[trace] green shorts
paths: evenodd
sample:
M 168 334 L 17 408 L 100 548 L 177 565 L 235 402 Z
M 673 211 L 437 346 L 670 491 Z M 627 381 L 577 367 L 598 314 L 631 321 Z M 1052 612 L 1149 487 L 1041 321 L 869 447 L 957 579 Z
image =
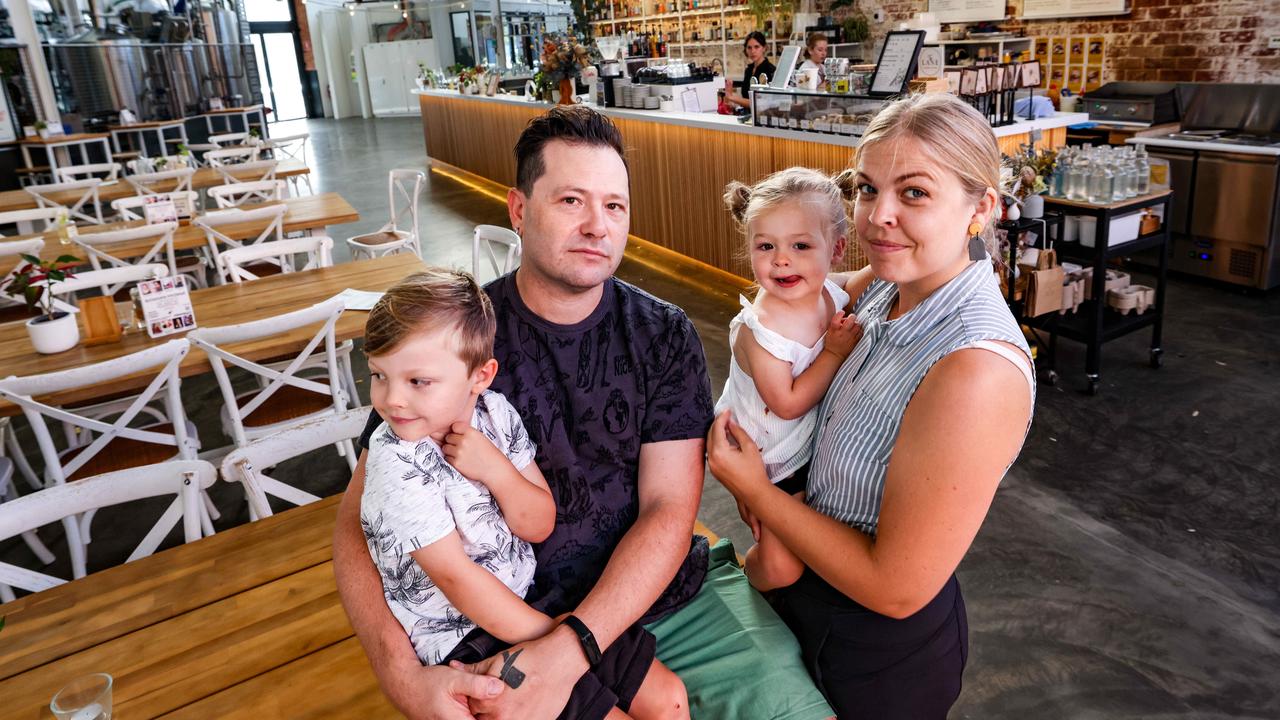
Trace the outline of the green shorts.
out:
M 686 607 L 646 627 L 657 639 L 657 658 L 681 678 L 687 689 L 692 720 L 824 720 L 835 715 L 802 664 L 799 646 L 792 633 L 759 593 L 752 588 L 738 564 L 732 543 L 723 538 L 710 551 L 708 574 L 700 591 Z

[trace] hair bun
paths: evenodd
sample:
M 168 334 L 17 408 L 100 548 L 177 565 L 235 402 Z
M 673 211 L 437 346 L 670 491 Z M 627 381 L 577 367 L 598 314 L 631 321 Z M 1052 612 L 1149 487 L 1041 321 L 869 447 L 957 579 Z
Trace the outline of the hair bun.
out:
M 739 181 L 732 181 L 726 185 L 723 199 L 733 219 L 739 224 L 743 223 L 746 211 L 751 199 L 752 191 L 751 187 Z
M 847 168 L 831 178 L 839 189 L 846 201 L 852 201 L 856 195 L 857 187 L 856 177 L 857 173 L 853 168 Z

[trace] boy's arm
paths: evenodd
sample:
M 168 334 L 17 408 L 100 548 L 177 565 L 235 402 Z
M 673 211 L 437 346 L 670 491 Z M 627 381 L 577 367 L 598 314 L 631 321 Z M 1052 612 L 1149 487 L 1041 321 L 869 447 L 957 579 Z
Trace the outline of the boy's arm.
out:
M 552 533 L 555 521 L 555 505 L 548 486 L 535 462 L 529 462 L 523 470 L 517 470 L 510 460 L 483 433 L 466 423 L 458 422 L 453 425 L 442 446 L 443 453 L 451 465 L 466 478 L 484 484 L 494 496 L 510 529 L 519 537 L 530 542 L 542 542 Z
M 808 368 L 793 379 L 791 364 L 774 356 L 760 345 L 749 327 L 741 327 L 734 350 L 737 357 L 745 359 L 743 370 L 749 375 L 769 410 L 783 420 L 791 420 L 802 416 L 821 401 L 837 371 L 861 336 L 861 328 L 852 317 L 839 312 L 833 316 L 824 340 L 824 349 Z
M 555 627 L 555 623 L 547 616 L 529 606 L 494 575 L 476 563 L 465 553 L 460 536 L 455 530 L 435 542 L 412 553 L 413 557 L 455 608 L 486 631 L 507 643 L 514 644 L 543 636 Z

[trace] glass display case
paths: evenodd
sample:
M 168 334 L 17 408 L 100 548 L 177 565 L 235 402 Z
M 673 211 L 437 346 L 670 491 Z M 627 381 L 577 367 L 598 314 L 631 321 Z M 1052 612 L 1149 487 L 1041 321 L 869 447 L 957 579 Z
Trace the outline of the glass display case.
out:
M 752 90 L 753 121 L 756 126 L 841 135 L 860 136 L 870 121 L 886 104 L 887 100 L 859 95 L 848 95 L 797 89 L 780 89 L 760 87 Z

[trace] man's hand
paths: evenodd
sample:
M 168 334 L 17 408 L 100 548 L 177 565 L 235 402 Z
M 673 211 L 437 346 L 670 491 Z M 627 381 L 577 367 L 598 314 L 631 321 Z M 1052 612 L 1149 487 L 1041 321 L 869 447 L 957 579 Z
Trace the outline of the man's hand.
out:
M 574 686 L 589 667 L 577 638 L 569 628 L 561 626 L 549 634 L 536 640 L 516 645 L 509 649 L 510 654 L 522 651 L 514 666 L 526 675 L 518 689 L 507 689 L 496 697 L 483 698 L 473 697 L 470 702 L 470 710 L 476 718 L 486 720 L 554 720 L 564 709 Z M 505 664 L 502 655 L 497 655 L 465 668 L 484 676 L 497 677 Z
M 863 330 L 854 315 L 846 314 L 842 311 L 837 311 L 832 318 L 824 338 L 824 349 L 833 353 L 842 359 L 847 358 L 862 336 Z
M 511 464 L 494 443 L 480 431 L 466 423 L 461 421 L 453 423 L 442 445 L 442 452 L 450 464 L 467 479 L 477 482 L 486 483 L 486 472 Z
M 399 711 L 412 720 L 474 720 L 474 716 L 469 708 L 469 702 L 487 701 L 500 696 L 504 691 L 504 684 L 495 678 L 468 672 L 459 663 L 451 663 L 448 667 L 439 665 L 423 667 L 407 679 L 398 692 L 387 694 Z

